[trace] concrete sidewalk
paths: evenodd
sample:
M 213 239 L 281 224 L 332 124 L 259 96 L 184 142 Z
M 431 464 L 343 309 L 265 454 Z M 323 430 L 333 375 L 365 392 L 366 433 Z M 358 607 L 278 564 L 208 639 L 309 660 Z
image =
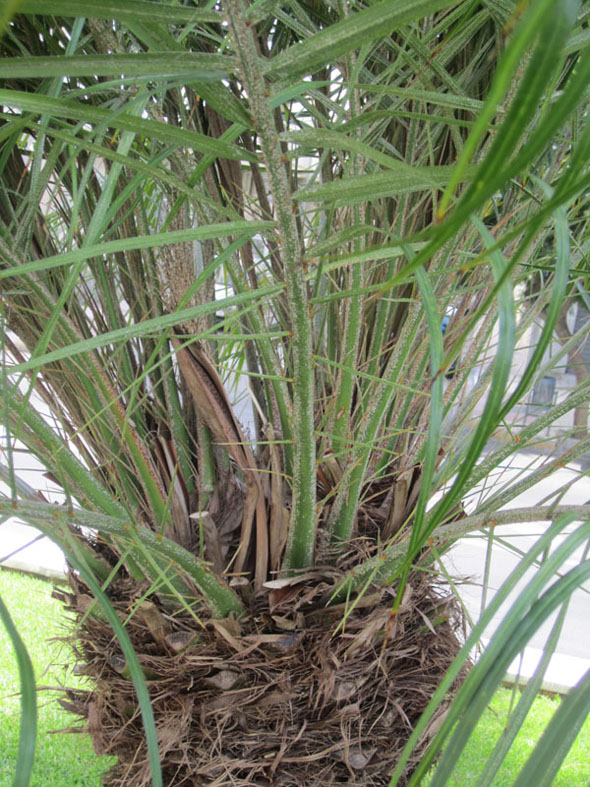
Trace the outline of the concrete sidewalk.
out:
M 67 568 L 64 556 L 60 548 L 36 529 L 12 519 L 0 525 L 0 567 L 15 569 L 34 574 L 51 579 L 64 580 Z
M 467 578 L 467 583 L 461 585 L 461 596 L 474 621 L 478 619 L 484 606 L 488 604 L 520 560 L 518 553 L 510 550 L 508 544 L 526 553 L 547 528 L 548 522 L 527 523 L 501 526 L 494 531 L 506 544 L 495 542 L 490 552 L 487 538 L 475 535 L 461 539 L 445 556 L 445 564 L 451 576 Z M 543 683 L 543 689 L 564 693 L 590 669 L 590 587 L 588 583 L 572 594 L 562 630 Z M 532 507 L 542 504 L 585 505 L 590 498 L 590 478 L 582 474 L 585 468 L 578 461 L 561 468 L 517 497 L 505 508 Z M 513 455 L 486 480 L 489 491 L 482 485 L 481 493 L 466 505 L 471 511 L 489 494 L 493 494 L 502 486 L 516 483 L 537 469 L 546 458 L 540 454 L 520 452 Z M 509 676 L 513 682 L 519 673 L 524 683 L 531 677 L 542 656 L 544 647 L 558 612 L 555 612 L 530 640 L 522 659 L 517 658 L 509 668 Z M 533 576 L 535 570 L 530 570 L 503 604 L 484 633 L 484 642 L 489 640 L 523 587 Z M 562 566 L 563 574 L 577 565 L 582 557 L 582 546 Z M 566 534 L 573 531 L 579 523 L 573 522 L 554 541 L 553 550 L 562 542 Z M 486 570 L 486 561 L 488 577 L 486 594 L 483 598 L 482 578 Z

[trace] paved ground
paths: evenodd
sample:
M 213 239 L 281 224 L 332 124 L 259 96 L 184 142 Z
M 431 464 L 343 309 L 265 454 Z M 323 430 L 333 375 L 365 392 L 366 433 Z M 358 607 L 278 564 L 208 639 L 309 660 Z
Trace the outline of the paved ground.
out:
M 20 523 L 15 520 L 10 520 L 0 526 L 0 565 L 19 570 L 27 571 L 51 578 L 63 579 L 66 567 L 65 560 L 62 552 L 56 545 L 33 528 Z
M 63 553 L 51 540 L 45 537 L 34 528 L 25 525 L 16 519 L 12 518 L 0 523 L 0 566 L 18 569 L 57 579 L 63 578 L 66 567 Z M 64 497 L 59 495 L 58 489 L 45 477 L 44 470 L 37 460 L 26 452 L 17 450 L 13 456 L 15 472 L 19 479 L 29 486 L 34 491 L 42 491 L 47 500 L 60 503 Z M 1 489 L 6 490 L 6 486 L 0 483 Z
M 572 685 L 590 668 L 590 585 L 576 591 L 572 596 L 554 657 L 544 685 L 548 689 L 562 689 Z M 462 586 L 461 591 L 465 604 L 474 618 L 478 618 L 482 604 L 482 581 L 488 549 L 487 539 L 479 536 L 462 539 L 448 554 L 445 561 L 453 576 L 471 578 L 471 582 Z M 580 476 L 581 464 L 573 464 L 528 490 L 513 501 L 507 508 L 513 508 L 537 505 L 554 493 L 559 495 L 559 504 L 585 505 L 590 498 L 590 479 L 586 476 Z M 506 578 L 518 563 L 519 557 L 506 546 L 495 544 L 492 550 L 489 566 L 489 578 L 486 597 L 488 603 Z M 544 522 L 503 526 L 495 531 L 507 541 L 524 552 L 535 542 L 547 526 Z M 510 462 L 502 469 L 497 481 L 504 483 L 533 470 L 543 461 L 542 456 L 520 453 L 512 456 Z M 531 675 L 542 654 L 542 650 L 556 616 L 554 614 L 531 640 L 520 673 L 525 676 Z M 509 605 L 514 602 L 519 590 L 531 576 L 529 572 L 494 618 L 485 636 L 488 640 L 500 623 Z M 564 565 L 564 572 L 577 565 L 580 554 L 578 550 Z M 517 673 L 519 667 L 516 663 L 511 666 L 511 673 Z M 574 522 L 564 531 L 564 535 L 576 527 Z M 549 506 L 556 498 L 543 503 Z M 555 547 L 562 539 L 561 535 L 555 542 Z

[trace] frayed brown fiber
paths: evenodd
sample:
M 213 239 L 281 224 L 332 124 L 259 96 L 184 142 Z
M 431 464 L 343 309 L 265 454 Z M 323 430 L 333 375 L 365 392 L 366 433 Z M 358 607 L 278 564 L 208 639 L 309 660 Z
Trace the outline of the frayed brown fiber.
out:
M 397 617 L 391 618 L 392 591 L 387 589 L 364 599 L 343 621 L 343 608 L 329 611 L 313 608 L 327 588 L 326 582 L 308 580 L 257 597 L 248 620 L 204 621 L 202 629 L 186 613 L 171 615 L 151 609 L 151 617 L 138 612 L 128 621 L 127 629 L 146 675 L 156 722 L 165 785 L 205 785 L 214 787 L 246 785 L 387 785 L 402 750 L 420 716 L 460 648 L 462 617 L 454 597 L 444 595 L 431 574 L 414 572 Z M 82 620 L 88 599 L 80 582 L 73 577 L 74 593 L 69 600 L 81 621 L 74 640 L 80 671 L 90 676 L 97 686 L 94 691 L 70 691 L 63 705 L 86 718 L 97 754 L 115 754 L 120 759 L 103 781 L 109 787 L 140 787 L 151 783 L 143 728 L 133 685 L 109 625 L 91 614 Z M 111 601 L 124 619 L 142 591 L 122 580 L 110 588 Z M 405 779 L 420 759 L 450 700 L 451 696 L 432 721 L 414 755 Z M 196 639 L 181 652 L 175 652 L 179 641 L 186 642 L 192 634 Z

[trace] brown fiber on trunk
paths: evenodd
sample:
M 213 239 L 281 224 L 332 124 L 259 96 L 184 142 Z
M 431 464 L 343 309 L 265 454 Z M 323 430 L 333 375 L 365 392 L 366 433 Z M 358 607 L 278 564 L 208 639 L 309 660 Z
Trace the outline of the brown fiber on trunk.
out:
M 414 572 L 399 612 L 391 626 L 392 589 L 372 592 L 352 611 L 319 609 L 318 601 L 330 586 L 320 572 L 283 583 L 256 596 L 246 620 L 209 620 L 202 609 L 195 609 L 204 625 L 201 629 L 187 613 L 141 605 L 130 620 L 127 628 L 148 682 L 156 722 L 165 785 L 293 785 L 387 785 L 394 766 L 419 717 L 461 646 L 462 617 L 455 598 L 444 594 L 430 573 Z M 104 779 L 107 787 L 138 786 L 151 784 L 144 733 L 135 693 L 122 654 L 107 624 L 91 614 L 83 620 L 85 587 L 72 575 L 73 593 L 63 600 L 76 611 L 80 626 L 73 641 L 79 662 L 77 670 L 92 677 L 97 689 L 88 691 L 71 690 L 63 704 L 85 718 L 98 754 L 117 754 L 119 761 Z M 142 590 L 133 582 L 122 580 L 110 587 L 111 601 L 123 619 L 134 608 Z M 418 762 L 445 711 L 442 707 L 413 756 L 412 764 Z M 390 633 L 384 647 L 384 632 Z

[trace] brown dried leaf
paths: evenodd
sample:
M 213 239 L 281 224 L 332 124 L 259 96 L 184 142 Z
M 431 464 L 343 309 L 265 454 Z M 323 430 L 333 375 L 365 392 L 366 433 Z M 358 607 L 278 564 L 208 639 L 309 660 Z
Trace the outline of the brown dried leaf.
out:
M 192 644 L 197 644 L 200 638 L 193 633 L 195 632 L 179 631 L 167 635 L 165 638 L 166 644 L 178 654 L 188 648 Z
M 352 680 L 344 680 L 336 683 L 332 693 L 333 699 L 339 702 L 349 699 L 357 693 L 359 686 L 357 682 Z
M 250 642 L 255 645 L 268 644 L 281 652 L 289 652 L 295 649 L 303 639 L 303 632 L 298 633 L 290 632 L 285 634 L 264 634 L 245 637 L 244 640 Z
M 385 631 L 390 618 L 390 612 L 387 610 L 381 614 L 368 619 L 366 623 L 361 630 L 355 632 L 353 642 L 347 650 L 347 655 L 360 648 L 364 648 L 374 637 L 377 633 Z
M 148 600 L 144 600 L 138 610 L 138 614 L 149 630 L 155 641 L 161 644 L 166 644 L 166 637 L 170 631 L 169 626 L 162 614 L 154 603 Z
M 105 754 L 108 750 L 106 746 L 102 732 L 101 714 L 97 702 L 91 701 L 88 706 L 88 730 L 91 736 L 95 753 L 98 756 Z
M 263 586 L 264 587 L 272 590 L 281 589 L 295 585 L 301 584 L 307 580 L 317 579 L 317 575 L 314 573 L 308 572 L 293 576 L 276 579 L 265 582 Z
M 107 659 L 110 666 L 119 674 L 124 674 L 127 669 L 127 663 L 124 657 L 114 654 L 108 656 Z
M 244 588 L 250 585 L 250 580 L 245 576 L 236 576 L 232 577 L 229 583 L 231 587 L 240 587 Z
M 261 587 L 266 576 L 268 561 L 268 527 L 264 498 L 258 477 L 256 462 L 235 417 L 221 379 L 214 365 L 198 345 L 183 346 L 178 339 L 173 338 L 172 343 L 176 350 L 179 366 L 199 412 L 214 436 L 215 440 L 224 445 L 246 477 L 248 488 L 242 523 L 242 533 L 237 564 L 237 570 L 242 572 L 250 544 L 253 515 L 256 520 L 255 586 Z
M 205 683 L 215 688 L 225 691 L 232 689 L 238 682 L 240 678 L 240 674 L 234 671 L 226 669 L 222 669 L 214 675 L 204 678 Z
M 218 711 L 229 710 L 234 710 L 236 701 L 234 696 L 230 694 L 220 694 L 207 703 L 206 708 L 204 708 L 204 715 L 207 716 L 216 715 Z
M 280 605 L 290 601 L 296 597 L 303 588 L 303 584 L 298 584 L 282 588 L 272 589 L 268 596 L 269 602 L 269 608 L 271 613 Z
M 211 623 L 217 631 L 236 652 L 240 652 L 244 649 L 242 645 L 237 639 L 240 635 L 240 627 L 235 621 L 230 618 L 228 618 L 221 620 L 212 619 Z
M 256 704 L 260 707 L 266 707 L 279 705 L 289 703 L 296 695 L 292 692 L 286 692 L 278 690 L 274 690 L 264 695 Z
M 360 716 L 361 711 L 359 703 L 351 703 L 353 704 L 346 705 L 342 707 L 338 710 L 339 717 L 356 717 Z
M 351 750 L 348 757 L 348 761 L 351 767 L 357 770 L 361 770 L 365 768 L 376 752 L 376 749 L 369 749 L 364 752 L 360 749 Z
M 341 616 L 341 614 L 347 612 L 350 607 L 350 603 L 344 603 L 336 605 L 332 605 L 328 607 L 314 609 L 312 613 L 313 617 L 320 616 Z M 370 594 L 365 594 L 359 601 L 355 600 L 355 609 L 370 608 L 376 608 L 379 604 L 384 591 L 380 591 Z
M 436 635 L 436 632 L 434 627 L 430 619 L 421 610 L 417 609 L 418 614 L 422 617 L 426 626 L 431 632 L 432 634 Z
M 272 615 L 272 619 L 280 630 L 285 631 L 292 631 L 298 628 L 297 622 L 293 619 L 285 616 L 276 615 Z
M 410 485 L 414 470 L 412 467 L 398 474 L 395 484 L 392 504 L 382 533 L 384 541 L 390 539 L 399 529 L 402 525 L 404 520 Z
M 261 487 L 257 483 L 255 487 L 256 493 L 256 545 L 255 568 L 255 589 L 259 590 L 267 576 L 269 551 L 268 538 L 268 524 L 265 501 Z
M 398 610 L 398 615 L 409 611 L 413 609 L 414 605 L 412 602 L 412 598 L 414 594 L 413 588 L 409 582 L 405 588 L 402 600 Z
M 303 640 L 304 636 L 302 632 L 297 633 L 293 632 L 290 632 L 281 637 L 279 641 L 273 646 L 282 652 L 289 652 L 295 649 Z

